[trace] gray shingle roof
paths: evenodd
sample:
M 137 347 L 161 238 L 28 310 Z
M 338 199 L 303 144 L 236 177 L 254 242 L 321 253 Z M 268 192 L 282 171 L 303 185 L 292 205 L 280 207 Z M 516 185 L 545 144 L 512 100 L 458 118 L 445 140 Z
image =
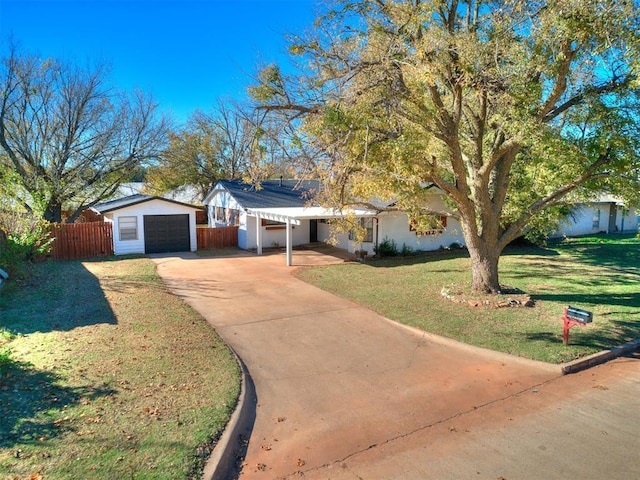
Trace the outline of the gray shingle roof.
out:
M 199 207 L 169 199 L 160 197 L 140 194 L 133 195 L 113 200 L 94 205 L 92 208 L 102 214 L 108 213 L 117 210 L 139 204 L 157 199 L 165 202 L 190 207 L 196 209 L 200 209 Z
M 241 180 L 236 180 L 230 181 L 224 180 L 219 182 L 235 199 L 243 208 L 281 208 L 302 207 L 306 206 L 319 190 L 320 185 L 320 181 L 278 180 L 268 180 L 261 182 L 261 189 L 256 189 L 253 185 L 245 183 Z

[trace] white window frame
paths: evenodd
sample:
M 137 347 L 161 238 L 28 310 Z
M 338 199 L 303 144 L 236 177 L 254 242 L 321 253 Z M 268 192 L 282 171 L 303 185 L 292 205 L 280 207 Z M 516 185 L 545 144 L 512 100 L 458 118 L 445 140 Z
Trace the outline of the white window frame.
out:
M 129 241 L 138 240 L 138 220 L 137 216 L 120 216 L 118 219 L 119 241 Z
M 599 208 L 595 210 L 592 222 L 592 228 L 595 229 L 599 229 L 600 227 L 601 211 Z

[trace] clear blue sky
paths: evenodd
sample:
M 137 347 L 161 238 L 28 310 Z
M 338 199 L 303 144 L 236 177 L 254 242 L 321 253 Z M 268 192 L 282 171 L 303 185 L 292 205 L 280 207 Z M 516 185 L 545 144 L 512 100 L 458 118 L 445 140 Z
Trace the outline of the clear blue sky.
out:
M 6 54 L 7 38 L 12 35 L 23 51 L 47 57 L 59 57 L 85 66 L 87 61 L 108 63 L 112 68 L 110 79 L 120 89 L 140 88 L 151 93 L 164 111 L 170 112 L 181 123 L 195 109 L 209 110 L 218 98 L 243 98 L 251 76 L 261 66 L 275 61 L 281 63 L 286 61 L 284 33 L 299 33 L 311 27 L 318 10 L 315 0 L 0 0 L 0 28 L 2 56 Z

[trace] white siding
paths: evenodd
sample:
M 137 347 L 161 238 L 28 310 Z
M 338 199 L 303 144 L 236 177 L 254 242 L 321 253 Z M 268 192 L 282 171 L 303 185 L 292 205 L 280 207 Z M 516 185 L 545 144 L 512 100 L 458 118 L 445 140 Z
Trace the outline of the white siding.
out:
M 145 253 L 144 225 L 143 220 L 144 215 L 162 215 L 185 214 L 189 214 L 190 247 L 191 251 L 196 251 L 197 247 L 196 228 L 195 212 L 196 208 L 189 207 L 163 201 L 159 199 L 155 199 L 143 203 L 123 208 L 113 212 L 106 214 L 106 219 L 113 222 L 114 252 L 117 255 L 140 253 Z M 121 241 L 118 229 L 119 224 L 118 220 L 120 216 L 130 217 L 133 216 L 137 217 L 138 233 L 138 238 L 135 240 L 127 240 Z
M 633 233 L 638 231 L 638 216 L 637 211 L 633 208 L 628 209 L 620 207 L 618 207 L 618 211 L 616 223 L 616 227 L 618 232 L 627 233 Z
M 241 221 L 238 233 L 238 247 L 245 249 L 255 249 L 257 246 L 256 223 L 256 217 L 248 216 L 243 211 L 240 216 Z M 277 246 L 284 247 L 286 244 L 286 232 L 285 228 L 272 228 L 275 226 L 261 226 L 262 232 L 262 248 L 269 248 Z M 308 220 L 302 220 L 300 225 L 292 225 L 292 245 L 297 246 L 309 243 L 310 239 L 310 226 Z
M 348 234 L 338 234 L 336 238 L 337 242 L 336 246 L 351 252 L 358 250 L 365 250 L 373 256 L 375 247 L 386 239 L 394 241 L 399 251 L 405 246 L 415 251 L 431 251 L 450 246 L 454 243 L 465 245 L 459 222 L 450 217 L 447 218 L 447 226 L 441 234 L 419 236 L 416 232 L 410 230 L 408 216 L 401 212 L 383 212 L 374 219 L 374 229 L 373 242 L 357 243 L 348 239 Z M 330 225 L 321 223 L 318 227 L 318 237 L 320 241 L 327 241 L 330 237 Z
M 403 245 L 413 250 L 428 251 L 438 250 L 442 247 L 448 247 L 455 243 L 462 245 L 465 244 L 460 225 L 458 221 L 451 217 L 447 217 L 447 225 L 443 232 L 429 235 L 418 235 L 415 231 L 411 231 L 409 227 L 409 220 L 406 214 L 398 212 L 392 213 L 384 213 L 379 216 L 378 243 L 381 243 L 386 238 L 395 241 L 398 250 L 402 250 Z

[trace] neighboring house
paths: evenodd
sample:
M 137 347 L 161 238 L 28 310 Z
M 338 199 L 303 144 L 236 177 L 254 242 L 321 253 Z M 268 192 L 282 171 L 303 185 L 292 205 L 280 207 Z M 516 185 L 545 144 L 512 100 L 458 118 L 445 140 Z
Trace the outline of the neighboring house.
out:
M 367 235 L 363 242 L 357 242 L 344 233 L 336 236 L 337 246 L 352 252 L 364 250 L 373 255 L 376 246 L 386 239 L 394 241 L 398 249 L 407 248 L 426 251 L 447 247 L 454 243 L 464 245 L 460 224 L 448 214 L 450 210 L 445 205 L 442 194 L 437 188 L 431 188 L 429 207 L 435 211 L 442 212 L 442 228 L 423 232 L 418 232 L 411 228 L 408 217 L 405 213 L 397 211 L 377 211 L 369 209 L 360 209 L 341 211 L 314 206 L 311 199 L 321 186 L 317 181 L 269 180 L 262 182 L 259 189 L 240 180 L 218 182 L 203 201 L 208 208 L 209 227 L 238 225 L 238 247 L 245 249 L 257 249 L 259 254 L 264 247 L 287 246 L 287 263 L 291 263 L 290 247 L 315 242 L 326 242 L 332 237 L 331 220 L 348 214 L 355 216 L 367 231 Z
M 184 185 L 168 192 L 162 195 L 162 197 L 172 200 L 193 205 L 203 205 L 203 199 L 199 189 L 192 185 Z
M 561 225 L 559 229 L 550 235 L 552 237 L 577 236 L 603 232 L 608 234 L 615 233 L 630 233 L 638 231 L 638 216 L 634 208 L 629 208 L 618 198 L 608 195 L 602 195 L 595 201 L 574 207 L 569 215 Z
M 114 251 L 116 255 L 135 253 L 156 253 L 193 251 L 197 250 L 196 225 L 196 212 L 199 208 L 191 205 L 159 197 L 139 194 L 129 196 L 95 205 L 92 210 L 103 215 L 106 222 L 113 222 Z

